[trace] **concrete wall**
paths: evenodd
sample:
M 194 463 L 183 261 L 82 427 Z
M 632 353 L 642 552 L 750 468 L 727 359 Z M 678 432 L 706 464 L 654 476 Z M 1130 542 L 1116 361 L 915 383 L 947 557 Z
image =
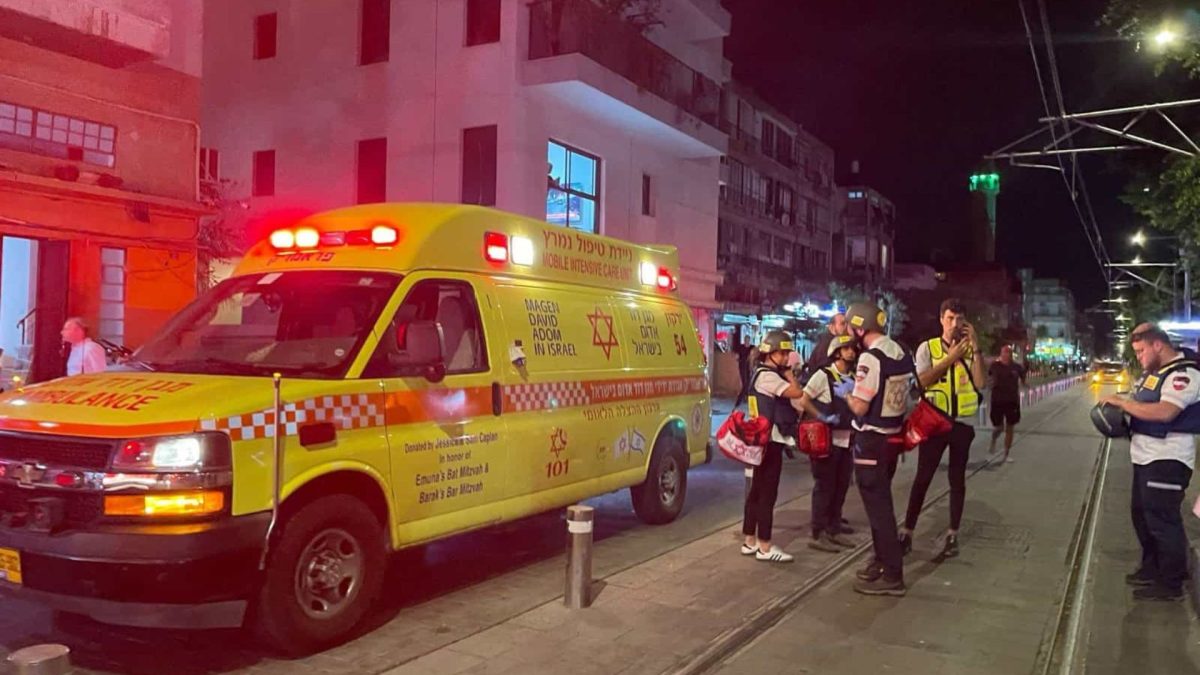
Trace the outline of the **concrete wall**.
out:
M 348 205 L 355 201 L 356 142 L 366 138 L 388 138 L 387 197 L 390 201 L 430 200 L 456 203 L 461 198 L 462 134 L 464 127 L 498 125 L 497 208 L 544 219 L 545 215 L 547 141 L 554 139 L 601 157 L 600 233 L 635 241 L 679 245 L 682 262 L 681 293 L 692 302 L 712 304 L 715 290 L 718 150 L 701 157 L 685 153 L 650 130 L 662 123 L 606 95 L 603 80 L 598 88 L 571 80 L 533 86 L 523 80 L 523 66 L 528 65 L 528 9 L 524 0 L 504 0 L 500 43 L 465 47 L 466 0 L 395 0 L 392 5 L 390 59 L 383 63 L 359 66 L 359 3 L 303 2 L 292 0 L 208 0 L 205 6 L 203 145 L 220 151 L 222 177 L 237 182 L 239 194 L 249 195 L 252 155 L 257 149 L 276 151 L 276 195 L 251 199 L 252 216 L 279 210 L 318 210 Z M 278 56 L 267 60 L 252 60 L 253 17 L 266 12 L 278 12 Z M 640 216 L 642 172 L 652 177 L 657 205 L 654 217 Z M 719 64 L 720 45 L 707 39 L 671 48 L 701 50 Z M 631 86 L 614 73 L 604 71 L 614 86 Z

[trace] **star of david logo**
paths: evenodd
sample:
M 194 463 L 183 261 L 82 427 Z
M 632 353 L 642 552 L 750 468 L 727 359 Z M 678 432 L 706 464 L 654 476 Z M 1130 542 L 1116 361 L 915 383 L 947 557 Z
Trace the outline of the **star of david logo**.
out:
M 588 319 L 593 329 L 592 345 L 602 347 L 606 360 L 610 360 L 613 347 L 618 345 L 613 326 L 613 316 L 605 314 L 598 306 L 593 314 L 588 315 Z
M 556 458 L 560 457 L 562 451 L 566 449 L 567 445 L 567 436 L 565 430 L 561 428 L 555 428 L 550 437 L 550 451 L 554 454 Z

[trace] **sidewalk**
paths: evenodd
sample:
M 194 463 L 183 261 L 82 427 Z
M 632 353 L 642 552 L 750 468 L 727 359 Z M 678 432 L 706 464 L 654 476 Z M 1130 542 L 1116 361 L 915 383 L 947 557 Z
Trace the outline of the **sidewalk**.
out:
M 674 669 L 730 631 L 739 627 L 746 616 L 807 583 L 840 557 L 807 549 L 810 497 L 804 495 L 777 508 L 777 542 L 798 556 L 794 565 L 774 565 L 744 558 L 736 553 L 741 529 L 735 525 L 596 582 L 596 600 L 590 609 L 571 611 L 557 598 L 385 673 L 389 675 L 476 673 L 571 673 L 575 675 L 622 673 L 658 673 Z M 1025 431 L 1047 422 L 1050 426 L 1065 407 L 1079 407 L 1082 390 L 1049 398 L 1026 412 Z M 910 457 L 897 472 L 894 492 L 897 505 L 905 503 L 915 468 L 915 457 Z M 857 540 L 865 542 L 867 535 L 860 497 L 853 490 L 847 501 L 847 516 L 858 529 Z M 1032 451 L 1031 447 L 1059 443 L 1059 439 L 1028 436 L 1013 451 L 1018 458 Z M 840 581 L 822 592 L 835 603 L 851 602 L 856 596 Z M 935 509 L 925 515 L 920 536 L 926 541 L 932 528 L 945 527 L 945 517 Z M 974 468 L 986 457 L 987 434 L 980 434 L 973 449 Z M 978 518 L 988 507 L 972 499 L 967 511 Z M 931 498 L 946 485 L 939 475 L 930 491 Z M 928 574 L 914 567 L 913 582 Z M 996 470 L 997 478 L 1008 473 L 1008 468 Z M 793 631 L 787 631 L 789 641 L 798 638 Z M 855 557 L 853 552 L 841 554 L 842 558 Z M 779 672 L 797 672 L 794 666 Z

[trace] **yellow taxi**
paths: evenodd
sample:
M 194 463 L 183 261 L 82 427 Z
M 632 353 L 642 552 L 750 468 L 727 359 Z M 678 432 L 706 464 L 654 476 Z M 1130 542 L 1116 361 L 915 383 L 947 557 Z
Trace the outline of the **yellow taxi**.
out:
M 381 590 L 387 552 L 548 510 L 628 486 L 636 514 L 649 523 L 671 522 L 684 508 L 688 468 L 707 461 L 711 417 L 705 361 L 689 309 L 677 296 L 678 255 L 673 247 L 642 246 L 574 231 L 491 209 L 457 205 L 365 205 L 312 216 L 254 245 L 233 275 L 187 307 L 117 370 L 56 380 L 0 395 L 0 592 L 114 624 L 214 628 L 250 622 L 278 649 L 300 654 L 332 645 L 352 631 Z
M 1117 385 L 1119 391 L 1129 390 L 1130 376 L 1124 364 L 1118 361 L 1095 361 L 1093 365 L 1090 381 L 1093 385 L 1099 386 L 1104 385 Z

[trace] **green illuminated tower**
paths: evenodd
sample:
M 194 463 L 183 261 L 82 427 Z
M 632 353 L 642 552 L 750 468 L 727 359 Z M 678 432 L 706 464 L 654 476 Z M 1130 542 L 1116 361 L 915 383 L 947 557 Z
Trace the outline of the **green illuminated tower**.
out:
M 969 188 L 972 193 L 971 219 L 973 254 L 977 261 L 991 263 L 995 261 L 995 254 L 997 211 L 997 198 L 1000 191 L 1000 177 L 993 167 L 988 170 L 971 175 L 969 179 Z

